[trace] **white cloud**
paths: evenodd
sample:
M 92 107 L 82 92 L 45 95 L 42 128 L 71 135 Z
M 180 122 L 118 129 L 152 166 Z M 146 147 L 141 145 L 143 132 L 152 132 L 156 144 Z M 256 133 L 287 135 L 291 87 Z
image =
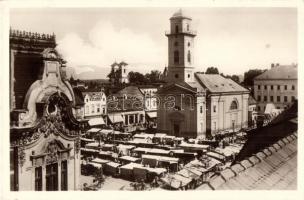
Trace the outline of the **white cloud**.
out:
M 88 42 L 75 33 L 67 33 L 63 39 L 59 41 L 58 49 L 63 56 L 68 62 L 68 66 L 75 68 L 76 72 L 80 73 L 88 70 L 92 70 L 97 67 L 109 67 L 115 60 L 118 62 L 123 60 L 131 65 L 137 63 L 159 63 L 159 60 L 166 60 L 166 52 L 162 52 L 162 49 L 158 46 L 157 42 L 153 41 L 149 35 L 145 33 L 136 33 L 126 28 L 116 29 L 109 21 L 99 21 L 92 30 L 88 31 Z M 138 67 L 138 71 L 143 71 L 142 67 Z

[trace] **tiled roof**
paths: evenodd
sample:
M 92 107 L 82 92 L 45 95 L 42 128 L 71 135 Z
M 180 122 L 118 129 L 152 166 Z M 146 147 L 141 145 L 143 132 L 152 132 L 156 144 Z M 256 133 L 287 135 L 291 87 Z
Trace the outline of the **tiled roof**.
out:
M 267 147 L 273 144 L 279 140 L 297 131 L 297 124 L 289 121 L 292 119 L 297 118 L 297 105 L 296 103 L 276 117 L 273 121 L 266 126 L 256 129 L 251 130 L 247 132 L 248 136 L 248 140 L 244 145 L 240 152 L 236 157 L 236 161 L 240 161 L 258 152 L 262 149 Z
M 225 92 L 249 92 L 248 90 L 243 87 L 232 80 L 227 78 L 225 78 L 218 74 L 206 74 L 196 73 L 195 76 L 197 81 L 205 87 L 212 93 Z
M 199 187 L 198 190 L 295 190 L 297 187 L 297 136 L 293 134 L 294 135 L 288 136 L 289 140 L 285 138 L 270 147 L 265 149 L 241 162 L 230 167 L 221 172 L 221 174 L 214 177 L 208 182 Z M 249 165 L 244 165 L 245 161 L 251 164 Z M 236 170 L 241 166 L 242 170 Z M 265 154 L 266 150 L 269 154 Z
M 270 79 L 268 80 L 275 79 L 297 79 L 297 65 L 279 65 L 281 66 L 276 66 L 272 68 L 258 76 L 253 79 L 255 80 L 259 80 Z
M 136 97 L 144 96 L 143 95 L 142 93 L 137 86 L 129 86 L 127 87 L 126 87 L 114 94 L 114 96 L 117 96 L 122 97 L 124 95 Z
M 249 95 L 248 105 L 249 103 L 249 105 L 253 105 L 257 104 L 257 102 L 252 95 Z

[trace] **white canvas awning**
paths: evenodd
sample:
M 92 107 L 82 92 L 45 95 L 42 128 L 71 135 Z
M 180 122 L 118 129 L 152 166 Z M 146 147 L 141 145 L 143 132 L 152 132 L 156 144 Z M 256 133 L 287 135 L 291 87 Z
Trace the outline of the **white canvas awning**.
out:
M 88 132 L 92 133 L 96 133 L 102 130 L 98 128 L 92 128 L 87 131 Z
M 145 113 L 147 114 L 149 118 L 156 118 L 157 116 L 157 112 L 155 111 L 153 112 L 149 112 Z
M 104 125 L 105 123 L 103 119 L 104 118 L 99 117 L 101 118 L 93 118 L 88 121 L 89 125 L 92 126 L 100 125 Z
M 117 123 L 123 122 L 124 121 L 121 115 L 119 114 L 109 114 L 108 117 L 110 121 L 112 124 Z

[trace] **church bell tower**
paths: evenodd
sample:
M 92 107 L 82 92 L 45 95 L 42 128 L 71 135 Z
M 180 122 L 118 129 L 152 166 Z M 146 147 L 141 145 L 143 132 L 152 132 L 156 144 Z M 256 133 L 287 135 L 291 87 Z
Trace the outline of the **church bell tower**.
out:
M 165 34 L 168 38 L 168 69 L 167 82 L 194 82 L 194 66 L 193 68 L 194 60 L 194 37 L 196 36 L 196 32 L 192 30 L 191 23 L 192 19 L 184 14 L 181 9 L 175 13 L 170 19 L 170 31 Z

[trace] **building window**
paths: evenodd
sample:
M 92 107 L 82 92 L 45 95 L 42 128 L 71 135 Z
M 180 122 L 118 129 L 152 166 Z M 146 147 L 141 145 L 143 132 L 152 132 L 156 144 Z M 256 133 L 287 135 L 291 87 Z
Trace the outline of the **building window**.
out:
M 57 191 L 58 189 L 58 164 L 56 163 L 48 165 L 46 167 L 46 190 L 49 191 Z
M 268 101 L 267 96 L 264 96 L 264 102 L 267 102 Z
M 95 105 L 92 105 L 92 109 L 91 113 L 95 113 Z
M 280 90 L 280 85 L 279 86 L 278 84 L 277 89 Z
M 280 96 L 277 96 L 277 102 L 280 102 L 281 100 Z
M 293 97 L 292 95 L 292 102 L 294 102 L 296 100 L 294 95 Z
M 35 170 L 35 191 L 42 191 L 42 167 L 36 167 Z
M 258 90 L 262 89 L 261 88 L 261 86 L 260 85 L 256 85 L 258 86 Z
M 257 111 L 260 111 L 260 106 L 257 106 Z
M 293 84 L 292 86 L 292 90 L 295 90 L 295 86 Z
M 200 106 L 200 113 L 203 113 L 203 106 Z
M 178 42 L 176 42 L 175 41 L 174 46 L 178 46 Z
M 124 69 L 123 72 L 126 73 L 126 69 Z
M 287 90 L 287 85 L 285 85 L 285 90 Z
M 179 77 L 178 74 L 175 74 L 175 78 L 178 78 Z
M 264 85 L 264 89 L 267 90 L 267 85 Z
M 216 112 L 216 105 L 214 105 L 213 108 L 213 112 Z
M 232 102 L 230 106 L 230 110 L 236 110 L 238 108 L 237 103 L 235 100 L 233 101 Z
M 273 90 L 273 85 L 271 85 L 271 90 Z
M 270 96 L 270 101 L 273 102 L 274 100 L 273 96 Z
M 89 114 L 89 106 L 85 106 L 85 114 Z
M 178 33 L 179 31 L 178 25 L 176 25 L 175 28 L 175 32 Z
M 190 42 L 188 42 L 188 47 L 190 47 Z
M 134 117 L 135 116 L 131 115 L 129 117 L 129 123 L 132 124 L 134 123 Z
M 284 96 L 284 102 L 288 102 L 288 97 L 286 96 Z
M 105 114 L 105 108 L 103 108 L 103 114 Z
M 174 51 L 174 63 L 177 64 L 179 63 L 179 51 Z
M 259 95 L 258 94 L 257 99 L 260 103 L 261 99 L 261 96 Z
M 216 122 L 213 122 L 214 130 L 216 130 L 217 129 Z
M 187 31 L 189 31 L 189 24 L 187 24 Z
M 188 62 L 191 63 L 191 55 L 190 51 L 188 51 L 187 58 Z
M 190 74 L 188 74 L 188 78 L 190 78 Z
M 88 99 L 86 99 L 86 102 L 88 102 Z
M 125 125 L 128 125 L 128 115 L 125 115 Z
M 66 161 L 62 161 L 61 166 L 61 190 L 63 191 L 67 191 L 68 189 L 68 174 L 67 161 L 65 160 Z
M 100 111 L 100 104 L 97 104 L 97 113 L 101 112 Z

